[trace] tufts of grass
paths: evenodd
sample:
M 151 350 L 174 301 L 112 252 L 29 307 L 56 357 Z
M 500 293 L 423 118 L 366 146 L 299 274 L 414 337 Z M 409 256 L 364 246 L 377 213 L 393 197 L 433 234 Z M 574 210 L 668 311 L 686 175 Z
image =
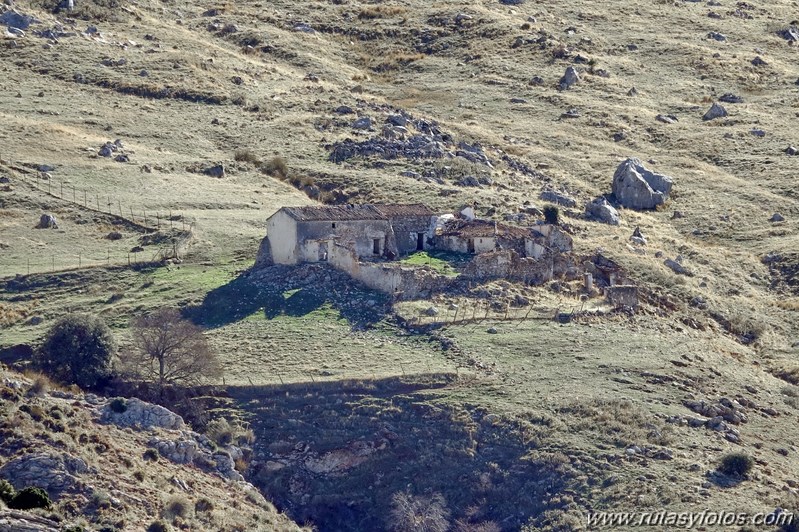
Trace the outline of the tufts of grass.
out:
M 271 159 L 265 164 L 262 167 L 262 171 L 266 173 L 267 175 L 281 179 L 286 179 L 289 174 L 289 169 L 286 160 L 281 156 L 276 156 Z
M 361 9 L 357 17 L 362 20 L 369 20 L 394 16 L 402 14 L 406 12 L 406 8 L 398 6 L 372 6 Z
M 240 149 L 235 152 L 234 156 L 234 160 L 238 162 L 244 162 L 253 164 L 257 166 L 261 164 L 260 158 L 250 149 Z

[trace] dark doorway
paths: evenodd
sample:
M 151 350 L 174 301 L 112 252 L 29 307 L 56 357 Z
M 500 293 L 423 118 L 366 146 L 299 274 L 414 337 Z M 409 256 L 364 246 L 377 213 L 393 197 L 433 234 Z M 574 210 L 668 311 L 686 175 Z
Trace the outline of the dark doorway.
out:
M 424 233 L 417 233 L 417 239 L 416 250 L 419 251 L 424 250 Z
M 378 255 L 380 254 L 380 239 L 373 239 L 373 254 Z
M 467 252 L 470 253 L 475 253 L 475 246 L 474 239 L 468 239 L 467 242 Z

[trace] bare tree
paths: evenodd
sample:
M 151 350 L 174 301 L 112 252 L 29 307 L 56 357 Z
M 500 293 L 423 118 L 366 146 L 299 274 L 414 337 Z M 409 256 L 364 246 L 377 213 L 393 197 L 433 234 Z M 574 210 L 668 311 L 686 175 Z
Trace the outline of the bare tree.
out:
M 392 505 L 389 517 L 388 528 L 394 532 L 446 532 L 449 528 L 449 521 L 450 513 L 447 508 L 445 498 L 439 493 L 435 493 L 428 497 L 422 496 L 414 496 L 407 492 L 397 492 L 392 498 Z
M 128 356 L 128 364 L 134 372 L 157 383 L 160 391 L 168 384 L 197 385 L 208 379 L 221 375 L 221 367 L 216 356 L 211 350 L 202 329 L 182 317 L 179 311 L 173 308 L 165 308 L 137 319 L 132 324 L 133 339 L 136 346 L 136 352 Z

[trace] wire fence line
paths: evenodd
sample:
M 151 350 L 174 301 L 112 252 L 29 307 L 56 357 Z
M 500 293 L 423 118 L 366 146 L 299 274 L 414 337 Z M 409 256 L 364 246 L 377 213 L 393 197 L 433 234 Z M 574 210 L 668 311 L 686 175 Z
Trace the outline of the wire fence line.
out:
M 65 183 L 63 179 L 57 180 L 47 172 L 42 172 L 15 165 L 9 167 L 25 176 L 21 181 L 52 197 L 86 210 L 110 216 L 137 227 L 143 231 L 155 232 L 167 227 L 171 229 L 180 228 L 184 231 L 193 228 L 193 223 L 186 223 L 185 218 L 182 214 L 173 214 L 172 210 L 163 211 L 157 210 L 148 212 L 145 208 L 135 208 L 114 196 L 92 192 L 77 187 L 71 183 Z
M 128 250 L 114 249 L 111 239 L 105 247 L 96 242 L 87 249 L 75 251 L 41 252 L 31 251 L 28 256 L 16 257 L 11 265 L 0 261 L 0 278 L 21 275 L 52 273 L 100 267 L 140 267 L 144 265 L 160 263 L 170 259 L 182 260 L 192 240 L 195 227 L 194 222 L 187 222 L 183 214 L 171 211 L 149 211 L 126 205 L 119 199 L 109 195 L 102 195 L 79 188 L 72 184 L 53 178 L 50 174 L 15 165 L 9 166 L 23 176 L 20 181 L 47 195 L 84 210 L 112 218 L 112 223 L 121 224 L 145 235 L 166 232 L 156 243 L 157 247 L 145 248 L 145 244 L 135 246 Z

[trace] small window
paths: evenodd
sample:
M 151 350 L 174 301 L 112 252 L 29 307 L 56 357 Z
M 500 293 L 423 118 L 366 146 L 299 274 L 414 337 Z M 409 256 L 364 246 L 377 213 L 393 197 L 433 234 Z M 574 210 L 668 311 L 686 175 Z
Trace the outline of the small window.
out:
M 336 228 L 336 224 L 334 221 L 332 224 L 332 228 L 334 229 Z

